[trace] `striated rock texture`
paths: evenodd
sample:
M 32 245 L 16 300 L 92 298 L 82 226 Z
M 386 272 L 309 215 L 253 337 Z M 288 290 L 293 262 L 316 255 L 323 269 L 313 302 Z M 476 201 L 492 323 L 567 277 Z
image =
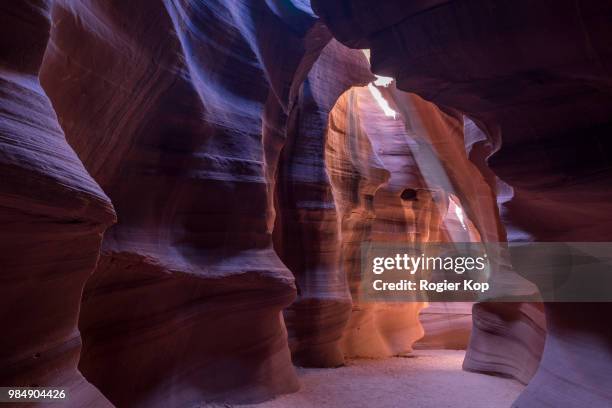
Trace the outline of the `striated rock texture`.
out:
M 499 221 L 495 194 L 499 192 L 497 181 L 488 168 L 467 155 L 466 148 L 473 155 L 478 149 L 472 146 L 474 140 L 484 139 L 484 134 L 475 132 L 469 125 L 473 123 L 456 112 L 449 110 L 444 111 L 414 94 L 403 92 L 392 86 L 382 90 L 382 95 L 396 115 L 404 129 L 399 131 L 406 138 L 411 139 L 412 165 L 421 175 L 423 185 L 435 192 L 434 200 L 430 217 L 421 217 L 422 221 L 415 226 L 422 242 L 497 242 L 505 239 L 505 232 Z M 471 327 L 470 305 L 446 304 L 436 304 L 420 313 L 420 319 L 425 329 L 425 336 L 417 347 L 435 347 L 466 348 Z M 500 273 L 504 274 L 507 290 L 515 291 L 516 279 L 502 253 L 496 261 Z M 484 343 L 495 349 L 499 345 L 494 337 L 487 337 L 488 331 L 472 331 L 472 337 L 486 337 L 487 341 L 480 340 L 482 351 L 487 352 Z M 507 375 L 529 362 L 522 361 L 526 353 L 518 353 Z M 521 306 L 517 303 L 513 305 L 500 305 L 504 309 Z M 542 330 L 533 332 L 533 336 L 542 336 Z M 503 368 L 503 363 L 497 366 Z
M 432 330 L 432 335 L 427 341 L 430 347 L 466 348 L 471 324 L 469 305 L 460 310 L 448 305 L 429 314 L 420 303 L 392 304 L 374 303 L 360 300 L 359 254 L 361 243 L 370 241 L 403 243 L 415 245 L 428 242 L 459 241 L 480 241 L 480 235 L 467 215 L 459 219 L 455 212 L 462 211 L 457 195 L 467 196 L 479 188 L 482 196 L 476 201 L 472 212 L 481 218 L 496 216 L 494 196 L 476 168 L 469 163 L 463 142 L 461 121 L 442 112 L 432 104 L 398 90 L 370 84 L 366 87 L 350 89 L 338 102 L 331 115 L 328 143 L 328 171 L 332 178 L 334 196 L 342 218 L 342 254 L 353 301 L 353 311 L 342 340 L 345 353 L 351 357 L 381 357 L 409 353 L 413 343 L 424 334 L 417 317 L 420 312 Z M 460 178 L 442 164 L 442 159 L 468 168 L 467 177 Z M 387 177 L 373 172 L 379 168 L 389 173 Z M 479 222 L 487 227 L 486 219 Z
M 393 354 L 371 309 L 365 311 L 359 298 L 361 243 L 370 239 L 372 226 L 375 215 L 373 205 L 373 199 L 376 192 L 389 178 L 389 173 L 380 160 L 373 152 L 371 143 L 363 127 L 357 108 L 357 94 L 352 88 L 341 96 L 330 113 L 325 154 L 325 162 L 330 179 L 340 222 L 341 268 L 345 272 L 352 300 L 352 310 L 349 323 L 344 332 L 341 345 L 344 354 L 351 357 L 380 356 L 388 356 Z M 364 315 L 370 319 L 360 318 Z
M 316 0 L 312 4 L 339 40 L 351 46 L 371 48 L 373 72 L 396 77 L 399 88 L 416 93 L 441 106 L 457 109 L 472 118 L 486 132 L 494 153 L 489 160 L 490 169 L 511 187 L 502 207 L 502 219 L 508 227 L 510 240 L 527 239 L 538 241 L 611 241 L 611 191 L 608 187 L 611 174 L 607 133 L 612 129 L 610 80 L 612 26 L 608 23 L 612 7 L 609 3 L 584 1 L 532 2 L 437 1 L 416 3 L 408 7 L 402 1 L 376 2 L 328 2 Z M 546 304 L 547 334 L 543 355 L 537 371 L 517 401 L 516 406 L 607 406 L 611 404 L 612 357 L 609 304 Z
M 298 389 L 291 360 L 300 365 L 337 366 L 350 357 L 388 356 L 406 353 L 423 332 L 417 317 L 424 304 L 369 305 L 358 299 L 360 243 L 369 239 L 413 242 L 438 239 L 447 204 L 434 205 L 436 195 L 446 196 L 439 186 L 425 189 L 401 120 L 389 126 L 369 88 L 346 90 L 373 81 L 364 53 L 346 48 L 332 38 L 304 3 L 267 2 L 182 1 L 110 3 L 101 1 L 79 2 L 57 0 L 44 13 L 46 23 L 36 71 L 53 105 L 44 100 L 56 134 L 61 134 L 54 114 L 79 158 L 62 142 L 75 168 L 90 185 L 87 210 L 94 215 L 70 215 L 67 226 L 53 232 L 59 235 L 86 221 L 98 246 L 91 246 L 87 274 L 95 267 L 102 230 L 114 220 L 113 208 L 93 179 L 111 196 L 120 221 L 104 235 L 99 262 L 79 301 L 84 280 L 73 280 L 76 289 L 70 311 L 75 325 L 77 315 L 84 342 L 78 367 L 117 406 L 176 406 L 213 401 L 253 402 Z M 77 246 L 62 242 L 54 251 L 67 259 L 72 247 L 85 251 L 84 231 Z M 285 310 L 288 334 L 280 312 Z M 77 348 L 70 362 L 76 364 Z M 410 199 L 413 191 L 421 200 Z
M 0 338 L 0 386 L 63 387 L 75 406 L 111 406 L 107 399 L 76 370 L 82 345 L 77 322 L 83 286 L 96 265 L 103 231 L 115 221 L 115 214 L 109 199 L 87 172 L 67 142 L 49 101 L 39 82 L 38 73 L 49 36 L 50 21 L 46 3 L 41 1 L 4 2 L 0 5 L 2 53 L 0 57 L 0 172 L 2 176 L 0 188 L 0 318 L 3 328 Z
M 477 304 L 473 306 L 473 327 L 470 337 L 470 343 L 463 364 L 465 370 L 510 376 L 526 384 L 535 375 L 543 352 L 546 333 L 546 324 L 543 305 L 538 304 L 517 302 Z M 497 194 L 497 202 L 502 205 L 512 198 L 512 188 L 495 176 L 487 164 L 487 160 L 495 149 L 493 141 L 488 139 L 486 134 L 471 120 L 465 116 L 464 121 L 465 142 L 471 160 L 482 173 Z M 506 224 L 505 230 L 500 233 L 500 240 L 506 240 L 508 236 L 514 236 L 517 232 L 512 225 Z
M 379 89 L 389 107 L 394 113 L 393 117 L 382 118 L 382 107 L 364 104 L 363 112 L 368 112 L 370 132 L 378 137 L 377 154 L 396 166 L 396 181 L 385 188 L 392 191 L 407 187 L 402 193 L 416 189 L 418 195 L 411 200 L 402 199 L 395 202 L 403 202 L 408 214 L 407 225 L 388 223 L 381 225 L 379 239 L 401 242 L 406 240 L 406 233 L 412 242 L 498 242 L 503 231 L 499 224 L 494 192 L 482 175 L 480 169 L 471 162 L 466 153 L 462 117 L 453 112 L 443 112 L 439 108 L 415 95 L 398 90 L 393 86 Z M 425 336 L 417 345 L 422 348 L 466 348 L 471 328 L 471 304 L 437 303 L 421 311 L 420 320 L 425 330 Z M 388 214 L 387 219 L 392 220 L 394 212 L 394 201 L 379 200 L 379 213 Z M 517 357 L 516 366 L 522 366 L 522 360 Z M 398 222 L 403 218 L 396 215 Z M 388 231 L 396 231 L 395 236 Z
M 281 310 L 295 300 L 294 278 L 272 248 L 274 174 L 285 123 L 299 93 L 300 84 L 330 37 L 302 2 L 142 1 L 128 2 L 55 2 L 53 10 L 53 28 L 41 76 L 67 137 L 88 170 L 112 198 L 120 222 L 105 234 L 99 266 L 85 288 L 80 323 L 84 344 L 79 368 L 117 406 L 180 406 L 208 401 L 255 402 L 299 388 L 291 361 Z
M 473 326 L 469 345 L 463 366 L 465 370 L 470 371 L 499 374 L 512 377 L 525 384 L 529 382 L 538 368 L 546 335 L 546 326 L 542 303 L 476 303 L 473 307 Z
M 360 51 L 350 50 L 333 39 L 324 49 L 299 90 L 298 98 L 290 115 L 286 141 L 281 154 L 276 181 L 276 205 L 277 213 L 274 232 L 275 248 L 280 257 L 295 276 L 298 295 L 297 299 L 285 312 L 285 319 L 289 333 L 289 340 L 294 363 L 303 366 L 334 367 L 344 363 L 344 357 L 339 342 L 351 311 L 351 298 L 344 271 L 340 264 L 340 238 L 337 212 L 331 184 L 325 165 L 326 136 L 329 113 L 342 93 L 352 86 L 365 85 L 373 79 L 366 58 Z
M 424 336 L 414 346 L 415 349 L 453 349 L 462 350 L 467 348 L 470 336 L 474 329 L 472 323 L 472 302 L 430 302 L 428 307 L 420 312 L 419 318 L 424 330 Z
M 343 95 L 331 111 L 328 124 L 326 115 L 340 91 L 358 83 L 354 77 L 362 71 L 354 63 L 346 68 L 346 82 L 338 83 L 347 50 L 332 40 L 310 73 L 289 122 L 298 131 L 289 130 L 278 168 L 276 200 L 275 248 L 298 279 L 298 300 L 285 312 L 294 362 L 300 365 L 331 366 L 342 364 L 344 355 L 351 357 L 379 357 L 410 353 L 412 344 L 424 334 L 417 316 L 424 305 L 417 303 L 395 305 L 361 302 L 359 290 L 359 260 L 361 243 L 369 240 L 412 243 L 448 241 L 479 241 L 481 236 L 467 215 L 460 220 L 455 213 L 460 206 L 458 195 L 465 198 L 485 228 L 498 228 L 486 218 L 497 217 L 494 196 L 478 170 L 468 160 L 464 145 L 461 120 L 440 111 L 435 105 L 391 87 L 354 87 Z M 460 310 L 448 305 L 444 310 L 457 316 L 439 320 L 440 311 L 432 313 L 432 347 L 466 348 L 470 327 L 470 311 Z M 328 134 L 325 161 L 320 158 L 325 138 L 322 132 L 326 125 Z M 392 104 L 397 111 L 390 117 L 380 104 Z M 449 164 L 454 162 L 463 166 L 460 173 Z M 309 115 L 313 102 L 319 116 Z M 366 72 L 360 80 L 374 79 Z M 354 52 L 352 58 L 364 62 Z M 481 196 L 471 197 L 475 190 Z M 342 340 L 338 349 L 338 339 L 341 334 Z
M 525 384 L 534 376 L 537 370 L 542 356 L 546 334 L 546 325 L 543 307 L 538 303 L 523 303 L 519 298 L 513 302 L 477 303 L 472 306 L 472 326 L 466 355 L 462 365 L 464 370 L 512 377 Z
M 375 150 L 377 142 L 381 142 L 382 133 L 377 133 L 374 128 L 385 124 L 378 115 L 378 107 L 372 112 L 373 97 L 367 88 L 353 88 L 345 93 L 338 101 L 331 113 L 327 139 L 326 158 L 327 169 L 331 179 L 334 198 L 341 221 L 342 267 L 346 274 L 352 298 L 352 313 L 342 338 L 342 349 L 347 357 L 384 357 L 409 353 L 414 342 L 424 334 L 418 319 L 419 310 L 423 307 L 424 303 L 380 304 L 361 299 L 359 286 L 361 281 L 360 259 L 361 243 L 373 240 L 386 240 L 399 239 L 403 242 L 416 239 L 414 231 L 415 217 L 410 204 L 403 205 L 400 196 L 403 190 L 400 186 L 403 182 L 408 188 L 410 177 L 399 165 L 400 161 L 385 161 Z M 404 143 L 403 159 L 409 158 L 411 152 Z M 395 200 L 394 207 L 385 207 Z M 391 181 L 397 183 L 389 189 Z M 406 168 L 414 170 L 407 162 Z
M 373 153 L 389 174 L 389 178 L 374 193 L 372 199 L 373 218 L 368 236 L 364 236 L 357 244 L 358 251 L 364 241 L 404 243 L 414 245 L 430 240 L 430 234 L 438 233 L 440 215 L 433 201 L 413 156 L 413 150 L 418 148 L 411 137 L 406 134 L 402 119 L 389 116 L 381 107 L 382 100 L 375 98 L 381 90 L 371 84 L 366 88 L 352 89 L 353 105 L 349 108 L 359 117 L 361 125 L 371 144 Z M 419 312 L 427 305 L 421 302 L 405 303 L 375 303 L 355 297 L 355 309 L 344 337 L 344 342 L 347 354 L 353 357 L 384 357 L 410 353 L 414 342 L 423 336 L 423 329 L 418 318 Z M 431 186 L 432 190 L 438 186 Z
M 25 1 L 0 4 L 2 53 L 0 57 L 0 187 L 0 320 L 7 329 L 0 338 L 0 385 L 65 387 L 74 406 L 187 406 L 218 402 L 258 402 L 300 388 L 292 365 L 337 367 L 347 358 L 404 355 L 416 347 L 468 348 L 463 369 L 514 377 L 527 385 L 516 406 L 612 406 L 612 307 L 608 304 L 525 303 L 520 296 L 537 291 L 535 285 L 523 290 L 504 250 L 493 255 L 495 270 L 517 302 L 463 304 L 375 303 L 361 297 L 360 244 L 373 241 L 412 244 L 471 241 L 612 241 L 612 197 L 608 134 L 612 129 L 612 50 L 611 5 L 604 2 L 570 1 L 547 2 L 421 1 L 312 0 L 321 22 L 305 0 L 138 0 L 127 2 L 61 0 Z M 372 70 L 396 79 L 391 85 L 372 75 L 366 56 L 359 48 L 371 50 Z

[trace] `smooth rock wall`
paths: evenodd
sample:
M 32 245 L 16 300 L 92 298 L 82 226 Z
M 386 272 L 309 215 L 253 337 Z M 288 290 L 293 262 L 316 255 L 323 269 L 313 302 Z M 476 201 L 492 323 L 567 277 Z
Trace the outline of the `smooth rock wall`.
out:
M 332 189 L 325 164 L 325 151 L 328 116 L 340 95 L 350 87 L 365 85 L 373 79 L 364 55 L 360 51 L 350 50 L 333 39 L 323 50 L 300 89 L 298 99 L 290 116 L 286 141 L 281 154 L 276 181 L 276 216 L 274 234 L 275 248 L 280 257 L 295 276 L 298 295 L 296 300 L 285 312 L 285 319 L 289 333 L 289 340 L 294 363 L 303 366 L 335 367 L 344 364 L 344 356 L 338 343 L 351 313 L 351 299 L 344 271 L 340 263 L 340 236 L 337 212 Z
M 81 337 L 77 325 L 83 288 L 95 267 L 104 230 L 116 221 L 113 207 L 107 196 L 87 172 L 66 139 L 49 100 L 39 82 L 38 75 L 49 36 L 50 23 L 48 5 L 42 1 L 3 2 L 0 6 L 0 34 L 3 50 L 0 60 L 0 171 L 2 178 L 0 186 L 0 318 L 3 328 L 0 338 L 0 386 L 41 387 L 62 387 L 76 406 L 111 406 L 107 399 L 81 375 L 77 368 L 81 346 Z
M 302 80 L 330 37 L 303 5 L 283 2 L 236 2 L 142 1 L 113 3 L 94 1 L 90 2 L 56 2 L 53 11 L 53 30 L 41 77 L 68 138 L 89 171 L 110 195 L 118 213 L 118 224 L 105 234 L 100 264 L 85 290 L 80 325 L 85 342 L 79 367 L 118 406 L 174 406 L 207 401 L 254 402 L 299 389 L 292 365 L 281 310 L 295 299 L 294 278 L 272 247 L 274 170 L 280 146 L 273 131 L 281 132 Z

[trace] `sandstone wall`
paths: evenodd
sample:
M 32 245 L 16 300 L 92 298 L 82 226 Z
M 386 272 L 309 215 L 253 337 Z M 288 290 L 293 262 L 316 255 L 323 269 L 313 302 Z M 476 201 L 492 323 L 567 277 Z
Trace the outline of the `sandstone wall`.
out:
M 0 58 L 0 171 L 2 175 L 0 186 L 0 282 L 0 318 L 3 328 L 0 338 L 0 386 L 51 386 L 65 388 L 77 406 L 111 406 L 107 399 L 78 372 L 77 367 L 81 350 L 81 337 L 77 326 L 82 290 L 97 263 L 103 231 L 115 221 L 115 214 L 110 200 L 87 172 L 66 139 L 49 100 L 39 82 L 38 75 L 48 39 L 51 25 L 47 3 L 40 1 L 5 2 L 0 6 L 2 54 Z
M 440 1 L 420 2 L 406 8 L 402 2 L 335 2 L 313 1 L 313 6 L 339 40 L 353 47 L 371 48 L 373 72 L 397 78 L 399 89 L 416 93 L 440 106 L 461 111 L 475 121 L 488 136 L 490 169 L 509 186 L 502 206 L 501 217 L 508 230 L 510 240 L 561 241 L 610 241 L 610 205 L 608 143 L 605 136 L 611 128 L 610 59 L 610 5 L 602 2 L 577 1 L 539 2 L 520 1 L 511 3 L 472 1 L 448 2 Z M 608 379 L 612 377 L 611 367 L 609 306 L 605 304 L 557 304 L 546 304 L 547 335 L 541 362 L 535 375 L 517 402 L 521 406 L 555 405 L 582 406 L 586 400 L 592 405 L 609 405 L 612 400 Z

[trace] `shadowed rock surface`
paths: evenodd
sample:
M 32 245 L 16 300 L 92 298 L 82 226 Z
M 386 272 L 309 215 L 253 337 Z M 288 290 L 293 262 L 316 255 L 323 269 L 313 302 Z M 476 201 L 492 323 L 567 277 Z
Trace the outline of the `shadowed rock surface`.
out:
M 329 114 L 341 94 L 352 86 L 363 86 L 373 79 L 365 56 L 360 51 L 350 50 L 333 39 L 322 52 L 301 87 L 297 102 L 290 116 L 286 141 L 281 155 L 277 177 L 276 205 L 277 213 L 274 235 L 277 252 L 296 278 L 298 298 L 285 312 L 285 318 L 289 331 L 289 337 L 294 363 L 303 366 L 335 367 L 344 363 L 344 356 L 338 343 L 351 313 L 351 299 L 344 270 L 339 263 L 341 257 L 337 210 L 331 185 L 325 163 L 326 138 Z
M 274 184 L 266 170 L 262 134 L 267 110 L 280 110 L 278 122 L 265 124 L 272 128 L 281 128 L 293 96 L 293 80 L 298 82 L 329 39 L 308 13 L 288 4 L 288 15 L 264 2 L 122 2 L 114 4 L 96 1 L 87 3 L 55 3 L 53 11 L 54 26 L 41 77 L 69 139 L 89 171 L 101 184 L 115 204 L 120 222 L 105 235 L 99 265 L 84 294 L 80 325 L 85 341 L 79 367 L 117 406 L 172 406 L 209 400 L 256 401 L 299 388 L 286 343 L 286 332 L 280 312 L 293 301 L 295 294 L 294 278 L 272 249 L 271 227 L 273 211 L 268 188 Z M 273 158 L 273 146 L 266 153 Z
M 54 111 L 38 80 L 38 74 L 49 35 L 50 22 L 47 6 L 43 1 L 4 2 L 0 7 L 1 22 L 0 31 L 3 50 L 0 60 L 0 171 L 2 175 L 0 186 L 0 222 L 2 226 L 0 238 L 0 319 L 3 327 L 0 339 L 0 385 L 26 387 L 49 386 L 66 388 L 75 406 L 111 406 L 107 399 L 78 372 L 77 365 L 81 349 L 81 338 L 77 325 L 83 288 L 97 262 L 103 231 L 116 220 L 113 207 L 109 199 L 87 172 L 65 138 Z

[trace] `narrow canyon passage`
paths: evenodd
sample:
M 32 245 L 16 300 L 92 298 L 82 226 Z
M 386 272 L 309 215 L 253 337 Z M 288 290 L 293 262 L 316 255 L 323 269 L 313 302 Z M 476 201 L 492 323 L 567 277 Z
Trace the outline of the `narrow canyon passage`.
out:
M 189 407 L 206 406 L 293 407 L 612 407 L 612 220 L 612 147 L 612 3 L 581 0 L 546 2 L 459 1 L 284 0 L 20 0 L 0 4 L 0 284 L 0 403 L 79 407 Z

